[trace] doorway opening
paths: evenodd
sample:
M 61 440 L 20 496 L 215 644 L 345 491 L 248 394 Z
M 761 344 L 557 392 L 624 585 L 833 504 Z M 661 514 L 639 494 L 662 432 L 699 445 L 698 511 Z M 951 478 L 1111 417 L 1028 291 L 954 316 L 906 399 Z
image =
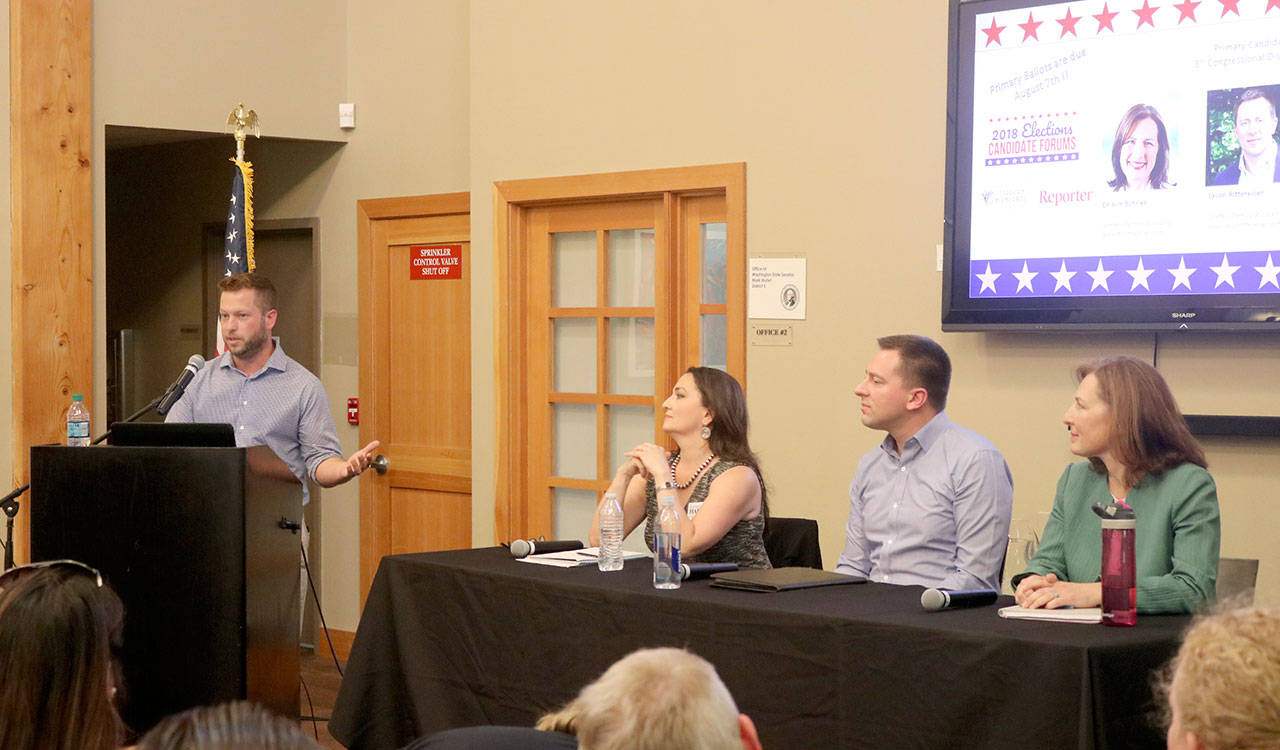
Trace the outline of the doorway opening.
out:
M 233 174 L 234 139 L 230 134 L 107 125 L 105 129 L 105 190 L 107 405 L 108 424 L 131 415 L 165 390 L 193 354 L 213 358 L 223 235 Z M 286 353 L 313 372 L 320 371 L 319 246 L 318 218 L 308 217 L 273 218 L 286 195 L 294 206 L 299 192 L 317 191 L 316 203 L 343 143 L 262 137 L 246 143 L 247 159 L 255 165 L 254 198 L 257 271 L 271 278 L 279 293 L 281 313 L 276 329 Z M 308 558 L 319 590 L 321 533 L 320 503 L 311 503 L 304 512 L 312 533 Z M 304 633 L 314 633 L 314 604 L 307 606 Z M 142 419 L 161 421 L 153 412 Z

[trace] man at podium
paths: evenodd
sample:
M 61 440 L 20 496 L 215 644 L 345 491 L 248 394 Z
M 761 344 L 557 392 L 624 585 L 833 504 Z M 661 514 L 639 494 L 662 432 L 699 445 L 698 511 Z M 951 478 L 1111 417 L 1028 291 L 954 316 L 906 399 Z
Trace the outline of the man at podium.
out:
M 231 423 L 235 432 L 237 446 L 266 445 L 284 461 L 303 485 L 303 504 L 309 502 L 308 478 L 325 488 L 342 484 L 367 469 L 380 442 L 375 440 L 344 459 L 329 408 L 327 395 L 320 379 L 285 354 L 278 339 L 270 336 L 277 318 L 276 289 L 264 275 L 245 273 L 224 277 L 220 282 L 219 320 L 226 351 L 198 372 L 166 417 L 166 422 L 202 422 Z

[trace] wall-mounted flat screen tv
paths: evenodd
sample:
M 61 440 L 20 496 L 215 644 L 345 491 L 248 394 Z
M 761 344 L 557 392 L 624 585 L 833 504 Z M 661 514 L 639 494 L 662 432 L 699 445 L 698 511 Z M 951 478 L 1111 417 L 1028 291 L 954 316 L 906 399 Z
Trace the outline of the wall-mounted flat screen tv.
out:
M 943 330 L 1027 329 L 1211 329 L 1280 331 L 1280 160 L 1277 156 L 1277 107 L 1280 103 L 1280 0 L 1077 0 L 1069 3 L 1026 0 L 951 0 L 950 21 Z

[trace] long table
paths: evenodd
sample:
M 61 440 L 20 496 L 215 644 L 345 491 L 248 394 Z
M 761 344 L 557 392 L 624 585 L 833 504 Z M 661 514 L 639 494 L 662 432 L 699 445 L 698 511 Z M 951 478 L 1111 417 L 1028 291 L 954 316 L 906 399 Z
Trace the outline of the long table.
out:
M 1173 655 L 1189 617 L 1143 615 L 1135 628 L 1004 620 L 993 607 L 929 613 L 919 606 L 921 588 L 870 583 L 764 594 L 710 588 L 708 581 L 693 581 L 674 591 L 653 590 L 649 560 L 629 561 L 622 572 L 603 573 L 591 568 L 561 569 L 514 561 L 504 548 L 389 556 L 382 560 L 364 609 L 329 727 L 332 735 L 349 748 L 398 748 L 416 737 L 446 728 L 484 724 L 531 725 L 540 714 L 567 701 L 617 659 L 644 646 L 683 646 L 713 662 L 743 712 L 753 717 L 765 748 L 1100 748 L 1163 747 L 1163 736 L 1152 720 L 1151 675 Z

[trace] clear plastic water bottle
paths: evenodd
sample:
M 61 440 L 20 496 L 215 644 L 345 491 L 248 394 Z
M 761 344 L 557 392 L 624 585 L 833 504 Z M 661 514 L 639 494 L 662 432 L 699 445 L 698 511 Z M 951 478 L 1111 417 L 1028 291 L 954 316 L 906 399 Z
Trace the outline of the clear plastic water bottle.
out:
M 84 447 L 90 445 L 90 414 L 83 402 L 83 394 L 74 394 L 66 418 L 66 445 L 71 446 Z
M 606 493 L 600 507 L 598 516 L 600 537 L 599 546 L 598 567 L 600 571 L 617 571 L 623 569 L 624 564 L 622 550 L 623 535 L 624 527 L 622 510 L 616 493 Z
M 670 490 L 665 490 L 658 495 L 659 510 L 654 537 L 654 571 L 653 575 L 654 587 L 658 589 L 675 589 L 681 586 L 680 568 L 681 520 L 675 505 L 675 492 Z

